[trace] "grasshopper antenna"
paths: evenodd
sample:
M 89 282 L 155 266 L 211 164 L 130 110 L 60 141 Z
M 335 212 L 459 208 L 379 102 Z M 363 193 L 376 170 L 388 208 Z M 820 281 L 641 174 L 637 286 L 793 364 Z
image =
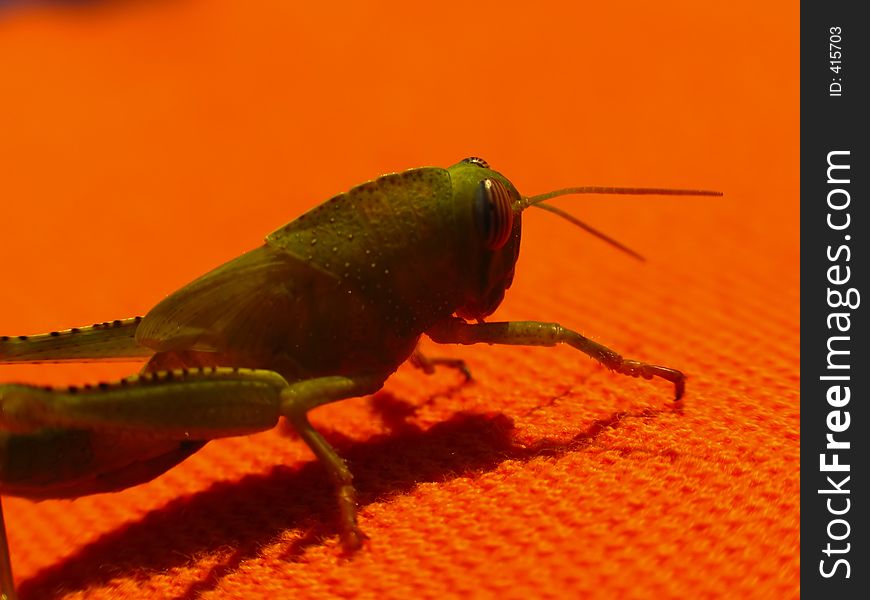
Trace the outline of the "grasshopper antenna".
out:
M 690 196 L 723 196 L 722 192 L 707 190 L 698 190 L 663 188 L 641 188 L 597 186 L 581 186 L 564 188 L 541 194 L 523 198 L 521 210 L 533 206 L 547 211 L 557 215 L 640 261 L 645 261 L 644 257 L 638 253 L 559 208 L 544 202 L 547 200 L 564 195 L 583 194 L 651 195 Z
M 594 236 L 608 243 L 636 259 L 642 262 L 646 260 L 643 256 L 614 239 L 599 231 L 570 214 L 555 206 L 542 202 L 538 202 L 533 206 L 555 214 L 575 225 L 583 229 Z

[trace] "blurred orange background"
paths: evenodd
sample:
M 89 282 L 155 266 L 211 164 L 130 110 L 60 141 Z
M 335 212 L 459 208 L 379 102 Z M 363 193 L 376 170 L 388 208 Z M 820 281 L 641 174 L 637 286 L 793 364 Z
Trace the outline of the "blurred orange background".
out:
M 797 4 L 738 2 L 705 6 L 694 2 L 538 3 L 524 7 L 486 1 L 429 7 L 382 1 L 350 6 L 269 1 L 164 0 L 3 5 L 0 9 L 0 334 L 29 334 L 141 314 L 190 279 L 260 243 L 266 234 L 332 195 L 385 172 L 482 156 L 527 195 L 578 184 L 713 188 L 725 198 L 573 197 L 555 203 L 647 256 L 642 265 L 543 211 L 528 211 L 516 281 L 494 319 L 556 320 L 632 357 L 682 369 L 690 376 L 686 401 L 675 408 L 669 384 L 620 378 L 567 348 L 426 347 L 432 353 L 466 358 L 477 382 L 465 387 L 449 369 L 429 378 L 405 365 L 378 395 L 319 408 L 311 419 L 350 462 L 360 494 L 360 525 L 372 539 L 351 561 L 340 556 L 334 499 L 328 481 L 305 446 L 285 429 L 214 443 L 155 482 L 116 494 L 40 503 L 4 497 L 14 571 L 23 597 L 378 597 L 785 597 L 799 596 L 799 49 Z M 0 381 L 72 384 L 128 374 L 139 365 L 0 366 Z

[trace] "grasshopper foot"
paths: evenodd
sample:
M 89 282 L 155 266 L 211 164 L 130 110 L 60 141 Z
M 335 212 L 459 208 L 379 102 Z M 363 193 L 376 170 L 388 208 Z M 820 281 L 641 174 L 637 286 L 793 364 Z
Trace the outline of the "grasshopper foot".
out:
M 621 364 L 616 367 L 616 371 L 622 374 L 634 377 L 642 377 L 645 379 L 650 379 L 654 377 L 659 377 L 674 384 L 675 392 L 674 402 L 678 401 L 683 397 L 685 390 L 685 375 L 680 371 L 671 368 L 644 363 L 632 360 L 623 360 Z
M 352 484 L 348 482 L 340 485 L 337 492 L 337 496 L 339 507 L 341 522 L 341 540 L 345 553 L 352 554 L 362 548 L 364 542 L 367 537 L 362 531 L 357 524 L 356 503 L 356 491 Z
M 350 529 L 346 529 L 341 532 L 341 541 L 344 554 L 351 556 L 361 549 L 368 537 L 357 525 L 353 525 Z

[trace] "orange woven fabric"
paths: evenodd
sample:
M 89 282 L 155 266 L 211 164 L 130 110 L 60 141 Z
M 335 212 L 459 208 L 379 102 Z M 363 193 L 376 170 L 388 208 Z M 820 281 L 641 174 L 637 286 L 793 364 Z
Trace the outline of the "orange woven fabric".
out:
M 621 6 L 538 3 L 522 10 L 482 1 L 434 10 L 398 2 L 363 8 L 297 8 L 292 2 L 177 1 L 49 4 L 0 8 L 0 334 L 28 334 L 139 314 L 198 274 L 260 243 L 264 235 L 327 197 L 382 172 L 482 155 L 527 195 L 578 184 L 702 187 L 724 190 L 725 198 L 565 198 L 557 204 L 647 256 L 642 265 L 541 210 L 525 213 L 523 246 L 514 286 L 494 318 L 558 321 L 634 358 L 679 368 L 689 375 L 685 403 L 673 405 L 671 385 L 619 377 L 568 348 L 427 347 L 428 353 L 465 358 L 477 380 L 467 387 L 449 368 L 429 377 L 405 365 L 378 394 L 317 409 L 311 420 L 349 461 L 360 496 L 360 524 L 371 540 L 351 559 L 338 546 L 336 504 L 325 474 L 302 442 L 284 427 L 248 438 L 217 441 L 154 482 L 116 494 L 38 503 L 3 497 L 16 580 L 23 598 L 390 598 L 497 597 L 506 598 L 791 598 L 799 596 L 798 11 L 792 3 L 700 5 L 670 1 Z M 139 365 L 0 367 L 0 381 L 78 384 L 134 371 Z

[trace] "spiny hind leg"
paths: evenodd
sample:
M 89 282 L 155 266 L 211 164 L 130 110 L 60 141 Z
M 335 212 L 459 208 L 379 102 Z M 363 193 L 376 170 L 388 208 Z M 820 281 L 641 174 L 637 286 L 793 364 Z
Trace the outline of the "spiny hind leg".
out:
M 342 541 L 345 549 L 352 551 L 360 547 L 365 536 L 358 528 L 356 514 L 356 491 L 352 482 L 353 476 L 345 462 L 314 427 L 309 422 L 307 413 L 315 407 L 343 399 L 372 394 L 381 388 L 385 379 L 384 375 L 354 377 L 332 376 L 302 381 L 289 385 L 282 394 L 281 411 L 324 466 L 336 490 L 340 513 L 342 532 Z
M 422 352 L 418 345 L 409 359 L 411 365 L 422 370 L 425 374 L 432 375 L 435 371 L 435 367 L 439 365 L 445 366 L 459 371 L 464 377 L 466 382 L 470 382 L 473 378 L 470 370 L 464 360 L 445 357 L 431 357 Z
M 31 363 L 69 361 L 114 360 L 128 360 L 148 357 L 153 354 L 153 350 L 138 344 L 135 339 L 135 333 L 142 317 L 135 317 L 35 335 L 0 336 L 0 363 L 10 362 Z
M 307 412 L 318 406 L 339 400 L 373 393 L 382 387 L 386 375 L 351 377 L 331 376 L 290 383 L 274 371 L 226 368 L 205 368 L 156 372 L 128 378 L 115 383 L 104 383 L 93 386 L 61 388 L 43 388 L 29 385 L 9 384 L 0 385 L 0 428 L 15 432 L 26 433 L 49 427 L 118 431 L 128 430 L 178 440 L 204 440 L 247 434 L 272 428 L 281 415 L 285 416 L 323 464 L 336 488 L 341 516 L 343 542 L 348 549 L 358 548 L 363 537 L 356 524 L 356 495 L 351 474 L 345 463 L 308 421 Z
M 273 371 L 224 368 L 194 369 L 156 372 L 127 378 L 114 383 L 56 388 L 16 384 L 0 384 L 0 428 L 17 433 L 27 433 L 48 427 L 92 430 L 127 431 L 151 434 L 166 439 L 189 440 L 204 440 L 248 434 L 268 429 L 276 424 L 280 415 L 281 392 L 288 385 L 284 378 Z
M 249 433 L 273 427 L 279 418 L 281 391 L 288 385 L 281 376 L 268 371 L 221 369 L 205 369 L 194 371 L 178 370 L 128 378 L 112 384 L 104 383 L 93 386 L 57 388 L 15 384 L 0 384 L 0 430 L 25 435 L 50 429 L 118 432 L 125 431 L 148 433 L 164 439 L 180 440 L 190 450 L 196 449 L 196 441 Z M 15 595 L 4 526 L 0 512 L 0 599 L 14 599 Z M 129 473 L 120 473 L 121 479 L 116 481 L 119 487 L 136 483 L 122 479 Z M 167 455 L 167 461 L 185 456 Z

